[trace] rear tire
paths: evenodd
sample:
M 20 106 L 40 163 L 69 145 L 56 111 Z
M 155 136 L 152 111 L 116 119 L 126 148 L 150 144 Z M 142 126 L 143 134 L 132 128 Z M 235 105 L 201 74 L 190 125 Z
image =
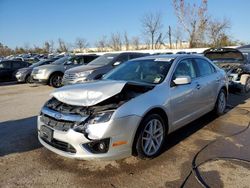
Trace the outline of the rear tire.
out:
M 54 74 L 51 76 L 49 81 L 50 85 L 51 86 L 55 88 L 58 88 L 62 86 L 62 81 L 63 75 L 58 73 Z
M 161 153 L 162 147 L 165 141 L 166 133 L 166 126 L 164 121 L 160 115 L 156 114 L 150 114 L 143 119 L 136 135 L 135 145 L 135 149 L 138 157 L 142 159 L 151 159 L 157 156 Z
M 217 116 L 220 116 L 224 114 L 225 112 L 227 100 L 226 102 L 226 93 L 224 89 L 221 89 L 217 98 L 217 100 L 215 106 L 214 111 Z

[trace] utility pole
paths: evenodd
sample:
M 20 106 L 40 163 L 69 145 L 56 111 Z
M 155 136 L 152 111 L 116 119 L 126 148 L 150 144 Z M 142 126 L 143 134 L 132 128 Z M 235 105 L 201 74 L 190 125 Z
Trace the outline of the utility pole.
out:
M 169 44 L 171 50 L 172 48 L 172 37 L 171 26 L 169 26 L 168 30 Z

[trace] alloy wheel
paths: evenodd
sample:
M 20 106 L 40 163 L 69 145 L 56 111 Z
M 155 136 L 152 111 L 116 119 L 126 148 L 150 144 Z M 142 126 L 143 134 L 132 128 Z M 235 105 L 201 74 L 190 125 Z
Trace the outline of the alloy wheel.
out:
M 62 83 L 62 76 L 58 75 L 56 75 L 53 79 L 52 81 L 53 85 L 53 86 L 58 87 L 60 87 Z
M 164 135 L 163 133 L 164 129 L 163 128 L 163 124 L 157 119 L 153 119 L 149 121 L 145 127 L 142 134 L 142 148 L 143 150 L 146 155 L 151 156 L 158 152 L 162 144 Z

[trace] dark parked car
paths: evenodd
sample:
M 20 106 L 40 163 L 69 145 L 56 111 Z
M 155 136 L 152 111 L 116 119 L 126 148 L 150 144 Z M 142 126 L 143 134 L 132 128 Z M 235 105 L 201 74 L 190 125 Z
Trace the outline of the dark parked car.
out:
M 16 73 L 15 76 L 18 82 L 22 82 L 31 83 L 32 81 L 31 73 L 33 69 L 33 68 L 38 67 L 44 65 L 46 65 L 51 63 L 60 58 L 51 58 L 53 59 L 46 60 L 42 60 L 38 62 L 31 65 L 31 66 L 19 69 Z
M 137 58 L 149 55 L 148 53 L 128 52 L 124 52 L 120 53 L 108 53 L 94 60 L 87 65 L 83 65 L 78 67 L 67 70 L 64 75 L 63 80 L 63 84 L 65 85 L 70 84 L 81 83 L 90 80 L 94 80 L 99 79 L 105 74 L 114 68 L 123 63 L 131 59 Z
M 244 56 L 239 50 L 231 48 L 212 48 L 204 51 L 204 56 L 208 58 L 213 61 L 213 63 L 225 70 L 228 76 L 229 80 L 229 85 L 231 88 L 235 88 L 239 89 L 244 93 L 246 93 L 250 91 L 250 64 L 247 63 L 247 61 Z
M 0 81 L 8 81 L 15 80 L 15 74 L 18 69 L 30 66 L 31 64 L 27 62 L 21 61 L 5 60 L 0 62 Z

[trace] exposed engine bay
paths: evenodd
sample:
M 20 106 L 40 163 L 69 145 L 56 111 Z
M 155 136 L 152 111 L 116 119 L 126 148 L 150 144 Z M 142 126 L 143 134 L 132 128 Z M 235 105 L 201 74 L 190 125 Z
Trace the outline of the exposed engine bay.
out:
M 241 75 L 246 74 L 250 74 L 250 72 L 249 68 L 241 64 L 234 64 L 230 63 L 232 64 L 222 64 L 220 67 L 225 70 L 227 74 L 229 77 L 230 79 L 230 76 L 236 78 L 234 79 L 232 80 L 235 81 L 241 80 L 240 79 Z

